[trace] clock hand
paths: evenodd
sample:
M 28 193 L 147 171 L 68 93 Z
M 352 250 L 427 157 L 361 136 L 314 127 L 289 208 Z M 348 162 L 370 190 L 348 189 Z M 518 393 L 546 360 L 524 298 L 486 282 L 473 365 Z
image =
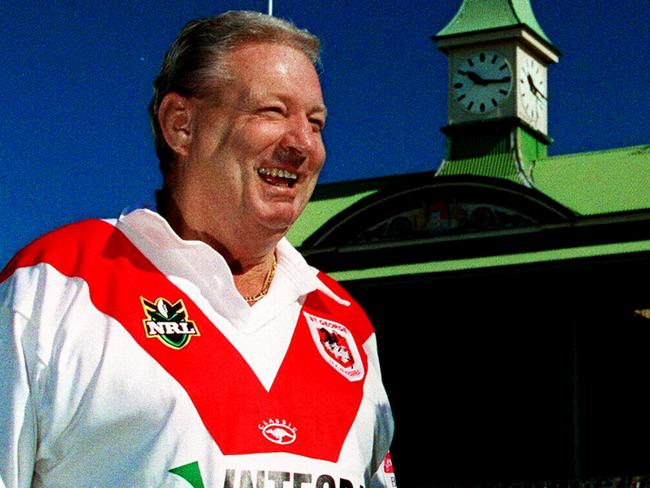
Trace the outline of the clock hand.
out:
M 512 78 L 510 76 L 506 76 L 501 78 L 495 79 L 487 79 L 482 77 L 477 73 L 472 71 L 468 71 L 464 73 L 471 81 L 482 86 L 486 86 L 489 84 L 496 84 L 509 82 Z
M 484 81 L 487 85 L 487 83 L 492 84 L 496 84 L 509 82 L 511 81 L 511 77 L 510 76 L 506 76 L 499 79 L 485 79 Z
M 536 86 L 530 74 L 527 75 L 527 80 L 530 87 L 531 91 L 535 96 L 539 98 L 540 97 L 544 99 L 545 100 L 547 100 L 547 98 Z
M 472 71 L 468 71 L 465 73 L 470 80 L 476 84 L 483 85 L 481 86 L 486 86 L 487 84 L 486 80 L 485 80 L 477 73 Z

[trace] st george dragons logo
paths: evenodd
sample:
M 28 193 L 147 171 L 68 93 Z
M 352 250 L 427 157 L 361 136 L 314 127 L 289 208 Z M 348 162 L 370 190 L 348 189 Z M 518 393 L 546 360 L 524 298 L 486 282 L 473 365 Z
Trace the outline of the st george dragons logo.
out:
M 350 381 L 360 381 L 364 376 L 365 370 L 356 343 L 352 334 L 347 327 L 339 323 L 303 312 L 306 318 L 313 339 L 319 352 L 325 361 L 337 371 Z

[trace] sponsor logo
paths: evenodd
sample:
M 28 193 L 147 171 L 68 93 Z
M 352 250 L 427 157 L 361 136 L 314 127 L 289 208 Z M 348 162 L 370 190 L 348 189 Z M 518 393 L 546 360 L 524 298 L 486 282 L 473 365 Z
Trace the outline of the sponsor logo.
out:
M 296 439 L 297 435 L 297 428 L 292 426 L 292 425 L 284 420 L 274 419 L 268 419 L 259 424 L 258 427 L 266 439 L 276 444 L 285 445 L 293 443 Z
M 394 473 L 394 469 L 390 452 L 387 452 L 385 456 L 383 464 L 385 473 L 390 474 Z
M 140 297 L 146 318 L 142 320 L 147 338 L 157 338 L 164 344 L 169 347 L 175 349 L 181 349 L 187 345 L 192 337 L 200 335 L 195 323 L 188 319 L 184 303 L 180 299 L 174 304 L 163 298 L 157 298 L 153 303 L 142 297 Z
M 287 487 L 291 486 L 296 488 L 364 488 L 359 482 L 355 483 L 345 478 L 335 476 L 328 474 L 320 474 L 270 470 L 266 471 L 262 470 L 239 470 L 227 468 L 223 488 L 251 488 L 254 486 L 257 488 L 270 488 Z
M 395 474 L 390 452 L 387 452 L 383 461 L 383 466 L 384 480 L 385 486 L 393 488 L 397 487 Z
M 306 318 L 313 339 L 323 359 L 338 372 L 350 381 L 360 381 L 364 376 L 365 370 L 356 343 L 352 334 L 347 327 L 339 323 L 303 312 Z

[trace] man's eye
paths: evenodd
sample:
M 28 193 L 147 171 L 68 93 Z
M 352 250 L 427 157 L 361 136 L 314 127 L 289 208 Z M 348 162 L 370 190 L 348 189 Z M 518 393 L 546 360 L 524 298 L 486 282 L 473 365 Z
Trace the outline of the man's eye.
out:
M 310 119 L 310 123 L 315 130 L 320 132 L 324 129 L 325 123 L 323 120 L 319 119 Z
M 261 112 L 265 113 L 281 115 L 284 115 L 284 110 L 282 107 L 276 106 L 267 106 L 269 107 L 264 107 L 261 111 Z

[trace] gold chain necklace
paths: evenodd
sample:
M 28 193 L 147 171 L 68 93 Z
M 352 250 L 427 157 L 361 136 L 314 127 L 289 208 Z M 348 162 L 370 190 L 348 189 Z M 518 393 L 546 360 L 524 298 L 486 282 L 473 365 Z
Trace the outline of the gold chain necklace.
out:
M 277 261 L 274 253 L 273 255 L 273 260 L 271 268 L 264 281 L 261 291 L 257 294 L 253 296 L 248 296 L 244 297 L 245 301 L 250 304 L 255 303 L 264 297 L 268 292 L 270 285 L 275 273 Z

